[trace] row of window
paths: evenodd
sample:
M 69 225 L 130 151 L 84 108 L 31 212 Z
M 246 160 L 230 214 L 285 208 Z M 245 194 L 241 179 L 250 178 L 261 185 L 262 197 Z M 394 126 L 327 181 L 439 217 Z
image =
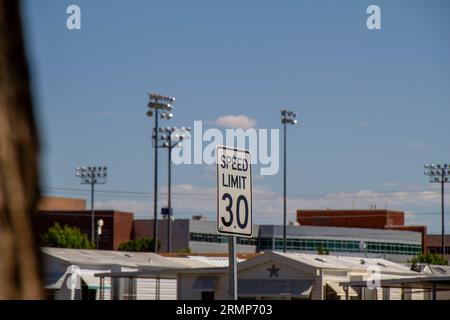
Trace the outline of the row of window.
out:
M 428 247 L 428 251 L 431 253 L 440 254 L 442 254 L 442 247 Z M 445 247 L 445 255 L 450 254 L 450 247 L 446 246 Z
M 214 234 L 206 234 L 194 233 L 190 233 L 190 241 L 208 242 L 213 243 L 228 243 L 228 237 L 226 236 Z M 237 244 L 246 245 L 252 245 L 257 246 L 258 244 L 258 239 L 254 238 L 250 238 L 238 237 L 236 239 Z
M 317 251 L 320 247 L 329 251 L 342 252 L 360 252 L 360 241 L 344 240 L 314 239 L 294 238 L 287 238 L 286 245 L 288 251 Z M 421 245 L 416 245 L 399 243 L 373 242 L 367 241 L 366 244 L 365 252 L 369 253 L 390 254 L 395 254 L 416 255 L 421 253 L 422 249 Z M 237 237 L 237 244 L 256 245 L 258 250 L 283 250 L 283 238 L 247 238 Z M 221 235 L 212 234 L 190 233 L 190 240 L 193 241 L 217 243 L 228 243 L 228 237 Z
M 342 252 L 360 252 L 360 241 L 342 240 L 316 239 L 287 239 L 286 244 L 288 251 L 299 251 L 318 250 L 319 248 L 323 248 L 329 251 Z M 421 245 L 417 245 L 398 243 L 374 242 L 367 241 L 366 244 L 365 252 L 369 253 L 388 254 L 395 254 L 416 255 L 421 253 L 422 251 Z M 266 249 L 270 249 L 279 250 L 283 249 L 283 238 L 274 238 L 274 247 L 269 243 L 273 240 L 270 238 L 265 239 L 267 240 L 261 242 L 261 250 Z

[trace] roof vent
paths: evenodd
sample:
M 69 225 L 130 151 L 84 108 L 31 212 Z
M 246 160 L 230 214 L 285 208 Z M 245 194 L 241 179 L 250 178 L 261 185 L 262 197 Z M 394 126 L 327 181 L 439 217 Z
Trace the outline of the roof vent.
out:
M 315 258 L 315 260 L 321 262 L 325 263 L 326 261 L 326 259 L 322 258 L 317 258 L 319 257 Z
M 360 264 L 364 265 L 365 263 L 366 265 L 366 261 L 363 259 L 361 259 L 360 262 Z
M 378 262 L 377 265 L 387 268 L 387 265 L 384 263 Z
M 129 258 L 133 257 L 132 256 L 131 254 L 127 253 L 124 254 L 124 255 Z

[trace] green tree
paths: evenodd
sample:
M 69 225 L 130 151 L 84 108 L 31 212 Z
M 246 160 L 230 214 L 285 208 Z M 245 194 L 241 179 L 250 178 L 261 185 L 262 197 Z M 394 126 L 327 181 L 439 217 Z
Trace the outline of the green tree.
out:
M 328 255 L 329 253 L 328 249 L 324 248 L 326 247 L 321 246 L 319 248 L 318 246 L 317 253 L 320 255 Z
M 177 253 L 184 254 L 188 254 L 192 253 L 192 251 L 190 247 L 185 247 L 187 248 L 182 248 L 177 250 Z
M 410 262 L 414 264 L 419 263 L 425 263 L 431 265 L 448 265 L 448 260 L 444 259 L 441 255 L 433 253 L 428 253 L 426 254 L 420 254 L 413 258 Z
M 95 247 L 94 243 L 89 240 L 86 234 L 81 233 L 79 228 L 73 227 L 66 225 L 62 227 L 56 222 L 41 238 L 43 246 L 63 248 L 84 249 L 94 249 Z
M 153 252 L 154 250 L 154 239 L 149 237 L 143 237 L 145 238 L 137 239 L 133 239 L 119 245 L 119 251 L 141 252 Z M 161 246 L 161 243 L 158 239 L 158 252 Z

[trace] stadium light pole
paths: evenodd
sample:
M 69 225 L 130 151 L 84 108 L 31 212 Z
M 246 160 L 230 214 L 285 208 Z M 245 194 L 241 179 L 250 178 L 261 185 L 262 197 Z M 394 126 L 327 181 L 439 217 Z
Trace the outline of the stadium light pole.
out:
M 166 141 L 160 146 L 168 149 L 168 182 L 167 215 L 167 252 L 170 253 L 171 251 L 171 218 L 172 214 L 171 195 L 171 187 L 172 169 L 171 171 L 172 163 L 172 149 L 180 145 L 186 138 L 186 133 L 191 131 L 191 127 L 183 127 L 179 128 L 175 127 L 160 127 L 159 131 L 167 134 L 161 136 L 161 140 Z
M 283 145 L 284 143 L 283 152 L 284 161 L 283 170 L 284 170 L 283 175 L 284 179 L 283 180 L 283 252 L 287 251 L 286 235 L 287 221 L 287 207 L 286 186 L 287 164 L 286 156 L 287 136 L 287 125 L 294 125 L 298 123 L 297 117 L 297 113 L 284 109 L 281 112 L 281 121 L 283 125 L 284 137 Z
M 445 183 L 449 182 L 450 168 L 450 164 L 446 164 L 442 165 L 438 164 L 437 165 L 431 164 L 425 164 L 425 175 L 430 176 L 430 183 L 441 183 L 441 243 L 442 257 L 445 258 L 445 215 L 444 192 L 445 194 L 444 187 Z
M 89 184 L 91 188 L 91 240 L 96 246 L 98 249 L 98 235 L 94 237 L 95 233 L 95 222 L 94 199 L 94 186 L 97 184 L 105 184 L 107 177 L 107 166 L 77 166 L 75 170 L 75 176 L 80 177 L 81 184 Z
M 152 136 L 152 145 L 154 149 L 154 208 L 153 241 L 154 239 L 154 252 L 157 253 L 158 251 L 158 242 L 157 206 L 158 192 L 157 193 L 158 182 L 158 117 L 170 119 L 174 116 L 171 112 L 173 108 L 173 104 L 175 101 L 174 97 L 165 96 L 155 93 L 148 93 L 149 99 L 147 115 L 149 117 L 154 116 L 154 124 Z

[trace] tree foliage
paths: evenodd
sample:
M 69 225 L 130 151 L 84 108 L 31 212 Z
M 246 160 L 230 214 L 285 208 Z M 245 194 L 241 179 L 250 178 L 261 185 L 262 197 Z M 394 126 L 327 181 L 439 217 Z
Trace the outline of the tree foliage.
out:
M 143 237 L 145 238 L 138 239 L 134 239 L 130 240 L 127 242 L 120 244 L 119 249 L 120 251 L 141 252 L 153 252 L 154 250 L 154 239 L 149 237 Z M 161 246 L 161 243 L 158 239 L 158 252 Z
M 322 246 L 320 246 L 319 248 L 318 246 L 317 253 L 320 255 L 327 255 L 329 254 L 329 250 L 326 248 Z
M 80 232 L 80 228 L 72 227 L 66 225 L 62 227 L 57 223 L 55 223 L 54 226 L 50 227 L 46 233 L 42 237 L 42 245 L 45 246 L 62 248 L 85 249 L 94 249 L 96 244 L 89 240 L 87 235 Z
M 192 249 L 190 247 L 186 247 L 184 248 L 179 249 L 178 248 L 177 253 L 182 254 L 188 254 L 192 253 Z
M 434 253 L 429 253 L 425 254 L 420 254 L 412 259 L 411 263 L 417 264 L 415 263 L 425 263 L 431 265 L 448 265 L 448 260 L 444 259 L 441 255 Z

